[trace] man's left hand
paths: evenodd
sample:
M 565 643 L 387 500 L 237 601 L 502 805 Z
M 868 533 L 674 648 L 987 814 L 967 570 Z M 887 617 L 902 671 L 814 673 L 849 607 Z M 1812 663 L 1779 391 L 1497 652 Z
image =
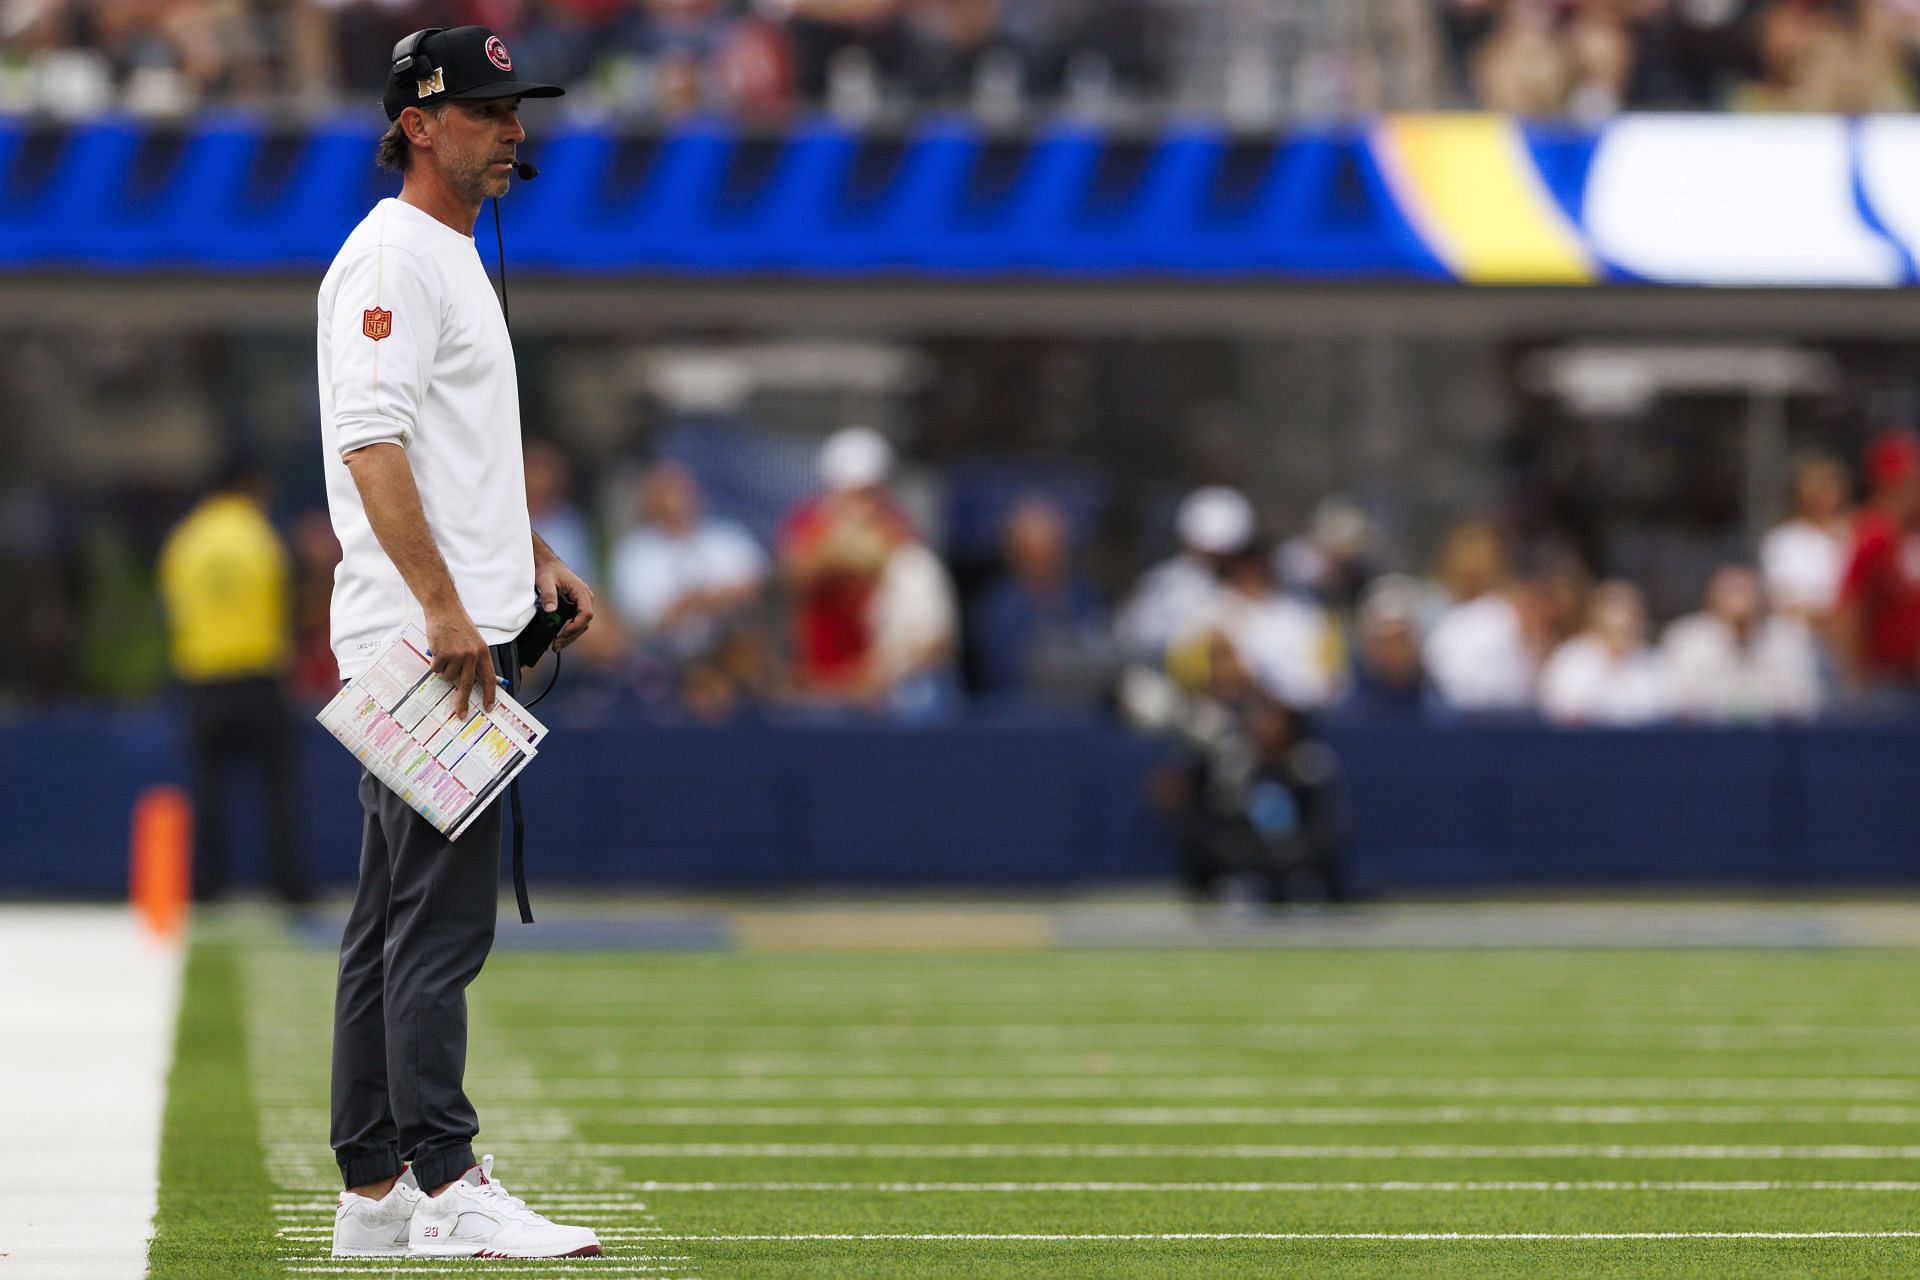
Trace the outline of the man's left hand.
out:
M 557 557 L 550 557 L 536 567 L 536 588 L 542 610 L 549 613 L 557 609 L 559 595 L 564 594 L 575 602 L 579 611 L 559 633 L 552 647 L 557 651 L 566 648 L 586 632 L 595 615 L 594 594 L 585 582 Z

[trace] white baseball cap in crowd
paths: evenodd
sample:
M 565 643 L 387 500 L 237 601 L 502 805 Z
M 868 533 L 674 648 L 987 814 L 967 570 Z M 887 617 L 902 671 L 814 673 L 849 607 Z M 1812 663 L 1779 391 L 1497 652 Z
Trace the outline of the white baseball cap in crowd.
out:
M 1419 630 L 1424 592 L 1416 579 L 1404 574 L 1387 574 L 1376 579 L 1361 593 L 1357 610 L 1358 629 L 1365 635 L 1400 627 Z
M 1244 549 L 1253 539 L 1256 521 L 1252 505 L 1239 490 L 1226 486 L 1210 486 L 1194 491 L 1181 503 L 1177 517 L 1177 529 L 1183 543 L 1193 549 L 1209 555 L 1224 555 Z
M 873 487 L 884 482 L 892 469 L 893 448 L 879 432 L 865 426 L 850 426 L 830 435 L 820 450 L 818 465 L 821 482 L 830 490 L 844 492 Z

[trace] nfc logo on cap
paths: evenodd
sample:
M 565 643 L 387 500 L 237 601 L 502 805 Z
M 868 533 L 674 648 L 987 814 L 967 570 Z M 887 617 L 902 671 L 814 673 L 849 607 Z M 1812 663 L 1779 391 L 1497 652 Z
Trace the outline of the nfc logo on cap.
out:
M 431 77 L 416 80 L 417 97 L 426 98 L 445 89 L 443 68 L 435 68 Z

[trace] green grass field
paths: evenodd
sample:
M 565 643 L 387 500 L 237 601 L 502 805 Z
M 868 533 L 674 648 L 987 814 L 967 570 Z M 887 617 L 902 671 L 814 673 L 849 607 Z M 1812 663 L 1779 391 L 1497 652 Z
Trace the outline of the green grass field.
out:
M 402 1273 L 666 1277 L 1595 1276 L 1920 1275 L 1920 1027 L 1913 996 L 1920 955 L 1891 951 L 1086 951 L 937 955 L 500 951 L 474 990 L 470 1082 L 502 1182 L 554 1216 L 598 1227 L 609 1257 L 572 1263 L 337 1263 L 327 1255 L 335 1183 L 325 1115 L 332 954 L 270 933 L 203 930 L 191 957 L 167 1121 L 152 1275 L 159 1278 Z

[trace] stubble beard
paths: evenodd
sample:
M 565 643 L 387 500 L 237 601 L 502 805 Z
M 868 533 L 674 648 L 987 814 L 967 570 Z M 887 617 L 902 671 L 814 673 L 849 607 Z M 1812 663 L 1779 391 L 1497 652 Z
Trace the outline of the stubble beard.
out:
M 475 157 L 455 174 L 455 185 L 465 199 L 478 203 L 490 198 L 497 198 L 506 194 L 510 183 L 510 172 L 497 174 L 491 169 L 491 158 L 485 154 Z

